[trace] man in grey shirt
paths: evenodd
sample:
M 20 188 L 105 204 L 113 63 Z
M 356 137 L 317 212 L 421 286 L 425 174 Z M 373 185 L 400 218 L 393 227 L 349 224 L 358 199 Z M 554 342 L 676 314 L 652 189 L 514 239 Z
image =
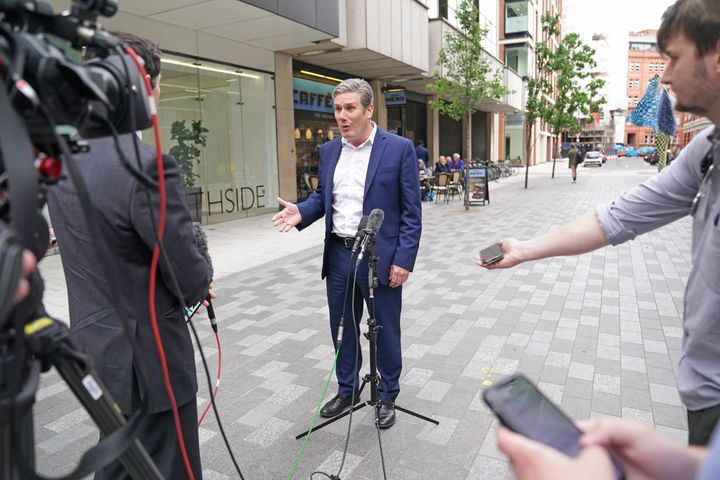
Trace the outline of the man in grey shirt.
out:
M 684 316 L 684 334 L 678 376 L 678 388 L 688 411 L 689 442 L 696 445 L 706 445 L 720 414 L 720 167 L 720 68 L 720 0 L 678 0 L 665 14 L 658 35 L 658 47 L 670 60 L 661 81 L 671 86 L 677 100 L 675 109 L 707 116 L 716 125 L 697 135 L 672 164 L 657 175 L 620 196 L 615 201 L 599 206 L 594 210 L 547 234 L 525 241 L 510 239 L 501 241 L 504 258 L 499 262 L 486 266 L 476 257 L 476 263 L 488 269 L 512 267 L 522 262 L 554 256 L 582 254 L 611 244 L 617 245 L 688 215 L 693 215 L 692 269 L 686 286 Z

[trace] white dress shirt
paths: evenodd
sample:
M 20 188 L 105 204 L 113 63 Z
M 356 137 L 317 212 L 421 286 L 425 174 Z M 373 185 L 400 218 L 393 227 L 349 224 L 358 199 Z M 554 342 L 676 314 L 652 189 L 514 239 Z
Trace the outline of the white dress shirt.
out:
M 371 152 L 378 126 L 373 122 L 373 129 L 367 140 L 357 147 L 353 145 L 344 138 L 341 139 L 342 145 L 340 156 L 333 176 L 332 232 L 343 237 L 353 237 L 356 233 L 363 211 L 363 207 L 365 183 Z

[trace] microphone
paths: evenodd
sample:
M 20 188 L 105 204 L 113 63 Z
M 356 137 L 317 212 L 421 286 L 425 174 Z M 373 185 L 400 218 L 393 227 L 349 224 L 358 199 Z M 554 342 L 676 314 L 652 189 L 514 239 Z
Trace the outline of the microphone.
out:
M 373 209 L 370 214 L 365 232 L 364 238 L 362 240 L 361 249 L 357 261 L 358 265 L 363 257 L 366 249 L 368 249 L 373 242 L 374 244 L 375 237 L 379 230 L 384 220 L 384 212 L 380 209 Z
M 362 216 L 359 223 L 357 232 L 355 238 L 354 244 L 352 250 L 351 256 L 356 256 L 360 248 L 362 241 L 366 234 L 365 229 L 367 228 L 368 220 L 368 216 Z
M 208 247 L 207 237 L 199 222 L 193 222 L 192 225 L 193 229 L 193 233 L 198 250 L 200 254 L 206 262 L 210 270 L 210 282 L 212 282 L 214 275 L 214 270 L 212 260 L 209 254 Z M 209 292 L 205 298 L 208 303 L 207 307 L 208 316 L 210 320 L 211 326 L 214 332 L 217 333 L 217 326 L 216 317 Z
M 208 243 L 207 236 L 201 226 L 199 222 L 192 222 L 193 233 L 198 250 L 198 251 L 203 258 L 206 262 L 210 270 L 210 282 L 212 282 L 214 276 L 214 272 L 213 263 L 208 250 Z

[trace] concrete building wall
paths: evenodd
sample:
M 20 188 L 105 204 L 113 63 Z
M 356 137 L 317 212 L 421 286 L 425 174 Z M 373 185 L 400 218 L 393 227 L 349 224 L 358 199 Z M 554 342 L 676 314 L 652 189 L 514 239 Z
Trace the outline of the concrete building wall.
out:
M 427 8 L 414 0 L 396 0 L 392 2 L 387 2 L 380 0 L 355 0 L 347 2 L 347 18 L 352 20 L 347 21 L 347 49 L 356 50 L 368 49 L 422 70 L 426 72 L 429 68 L 428 43 L 428 29 L 423 27 L 427 24 Z
M 293 135 L 294 129 L 294 105 L 292 81 L 293 75 L 292 56 L 279 52 L 275 52 L 275 86 L 278 164 L 278 188 L 280 197 L 290 201 L 297 201 L 296 173 L 296 160 L 295 143 Z

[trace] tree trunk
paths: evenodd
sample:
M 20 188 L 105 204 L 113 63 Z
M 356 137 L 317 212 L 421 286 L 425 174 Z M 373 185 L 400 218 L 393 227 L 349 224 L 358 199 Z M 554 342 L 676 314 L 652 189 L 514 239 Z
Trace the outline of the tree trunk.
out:
M 553 158 L 551 159 L 553 162 L 553 172 L 551 177 L 549 178 L 555 178 L 555 148 L 551 149 Z M 557 138 L 558 137 L 553 137 L 553 142 L 555 142 Z
M 524 188 L 526 189 L 528 188 L 529 168 L 529 163 L 531 156 L 531 147 L 532 149 L 531 142 L 532 138 L 533 124 L 527 124 L 526 133 L 526 140 L 525 138 L 526 143 L 525 154 L 526 158 L 525 159 L 526 168 L 525 175 L 525 183 Z

